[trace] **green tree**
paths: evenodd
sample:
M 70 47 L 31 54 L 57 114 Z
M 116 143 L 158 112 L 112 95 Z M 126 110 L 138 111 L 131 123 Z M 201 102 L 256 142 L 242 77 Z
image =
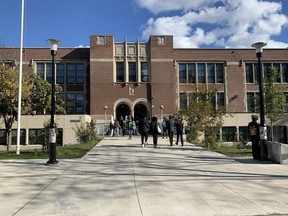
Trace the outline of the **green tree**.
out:
M 12 126 L 17 118 L 18 112 L 17 114 L 18 102 L 18 86 L 19 78 L 18 74 L 14 68 L 8 65 L 2 64 L 0 66 L 0 113 L 5 125 L 6 142 L 7 146 L 7 150 L 11 150 L 12 135 L 11 137 Z M 31 86 L 26 76 L 23 76 L 22 83 L 22 96 L 21 109 L 21 113 L 27 113 L 28 109 L 29 97 L 30 96 Z
M 206 135 L 204 141 L 207 147 L 213 147 L 219 140 L 219 131 L 223 124 L 223 118 L 227 113 L 226 106 L 220 106 L 216 107 L 215 97 L 217 93 L 218 88 L 206 88 L 206 86 L 195 86 L 195 93 L 193 93 L 189 99 L 189 104 L 187 108 L 180 110 L 180 114 L 188 117 L 188 128 L 187 140 L 190 142 L 200 142 L 199 137 L 206 131 Z
M 92 140 L 96 140 L 97 138 L 97 136 L 95 132 L 96 128 L 96 122 L 92 120 L 88 123 L 84 124 L 83 123 L 79 126 L 75 126 L 77 127 L 74 129 L 77 139 L 78 142 L 86 142 Z
M 50 113 L 51 107 L 51 83 L 50 85 L 48 81 L 42 79 L 38 76 L 34 74 L 29 77 L 29 81 L 32 85 L 32 89 L 31 94 L 29 100 L 31 113 L 36 114 L 46 114 L 46 112 Z M 66 112 L 64 106 L 64 101 L 62 100 L 58 97 L 56 97 L 56 114 L 65 114 Z M 60 85 L 56 85 L 56 91 L 58 94 L 62 92 L 62 88 Z
M 288 90 L 285 86 L 279 83 L 276 83 L 277 79 L 281 79 L 281 73 L 275 68 L 271 68 L 268 72 L 267 76 L 264 78 L 263 85 L 263 89 L 265 96 L 265 109 L 267 117 L 270 119 L 271 123 L 271 128 L 273 128 L 273 123 L 278 120 L 282 117 L 286 108 L 286 98 L 284 93 Z M 272 139 L 273 141 L 273 130 L 271 130 Z

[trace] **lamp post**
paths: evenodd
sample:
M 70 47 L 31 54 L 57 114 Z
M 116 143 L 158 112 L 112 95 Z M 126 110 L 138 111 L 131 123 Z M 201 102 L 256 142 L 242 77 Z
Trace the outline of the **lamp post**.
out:
M 266 160 L 268 159 L 268 155 L 266 142 L 267 138 L 267 129 L 265 121 L 265 105 L 264 101 L 263 84 L 263 74 L 261 60 L 262 55 L 263 51 L 263 47 L 267 45 L 267 43 L 262 42 L 258 42 L 251 45 L 254 47 L 256 51 L 256 55 L 258 59 L 258 63 L 259 81 L 259 92 L 260 118 L 260 129 L 259 127 L 260 133 L 260 140 L 261 158 L 262 160 Z
M 55 103 L 56 99 L 55 90 L 55 82 L 56 82 L 55 78 L 56 76 L 55 57 L 57 53 L 57 47 L 60 42 L 59 40 L 52 39 L 48 39 L 47 42 L 50 46 L 51 53 L 52 59 L 52 75 L 51 94 L 51 117 L 49 133 L 49 143 L 50 141 L 49 150 L 49 159 L 47 162 L 47 164 L 57 164 L 58 162 L 56 159 L 56 127 L 54 118 L 55 112 Z
M 162 104 L 160 107 L 160 113 L 161 111 L 160 116 L 162 120 L 163 117 L 163 112 L 164 106 Z

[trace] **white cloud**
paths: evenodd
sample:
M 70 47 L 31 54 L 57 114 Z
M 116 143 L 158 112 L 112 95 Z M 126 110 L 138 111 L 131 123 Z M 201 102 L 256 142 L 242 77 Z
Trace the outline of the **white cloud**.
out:
M 264 41 L 268 43 L 268 47 L 287 47 L 288 43 L 273 40 L 272 37 L 280 35 L 284 28 L 288 26 L 288 17 L 281 12 L 282 7 L 281 3 L 268 1 L 250 0 L 193 0 L 136 0 L 140 7 L 144 8 L 156 14 L 154 18 L 149 19 L 143 29 L 143 39 L 147 39 L 150 35 L 161 34 L 174 35 L 174 47 L 199 47 L 203 46 L 238 47 L 250 47 L 251 44 L 258 41 Z M 156 13 L 165 13 L 166 16 L 160 16 Z M 173 15 L 167 16 L 172 11 Z M 174 16 L 175 12 L 177 12 L 178 16 Z

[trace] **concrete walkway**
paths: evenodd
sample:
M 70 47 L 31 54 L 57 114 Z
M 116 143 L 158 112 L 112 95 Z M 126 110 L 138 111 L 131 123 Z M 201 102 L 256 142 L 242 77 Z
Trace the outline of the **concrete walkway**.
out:
M 283 165 L 253 161 L 251 158 L 234 159 L 185 143 L 185 147 L 177 146 L 169 147 L 167 139 L 159 138 L 159 147 L 154 149 L 151 144 L 146 148 L 140 148 L 140 137 L 134 137 L 131 141 L 125 137 L 106 137 L 82 159 L 60 160 L 58 165 L 50 166 L 45 165 L 48 160 L 0 160 L 1 177 L 0 182 L 0 216 L 7 216 L 104 216 L 201 216 L 288 215 L 288 165 Z M 149 137 L 150 143 L 153 138 Z

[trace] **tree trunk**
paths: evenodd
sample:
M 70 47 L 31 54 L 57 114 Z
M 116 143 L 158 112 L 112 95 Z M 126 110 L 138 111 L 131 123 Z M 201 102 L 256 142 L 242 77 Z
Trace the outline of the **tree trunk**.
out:
M 11 150 L 12 138 L 11 134 L 11 130 L 7 131 L 6 132 L 6 137 L 7 151 L 10 151 Z

